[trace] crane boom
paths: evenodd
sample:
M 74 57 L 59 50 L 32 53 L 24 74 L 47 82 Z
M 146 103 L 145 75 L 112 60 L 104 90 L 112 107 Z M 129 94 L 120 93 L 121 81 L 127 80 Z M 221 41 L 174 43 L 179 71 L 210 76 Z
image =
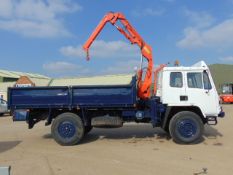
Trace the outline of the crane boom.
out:
M 122 13 L 118 13 L 108 12 L 100 22 L 89 38 L 83 46 L 83 48 L 87 53 L 87 58 L 89 61 L 89 49 L 92 44 L 97 37 L 108 22 L 115 26 L 119 32 L 125 36 L 131 43 L 132 44 L 136 44 L 140 47 L 142 56 L 148 61 L 148 64 L 146 74 L 144 80 L 142 80 L 142 75 L 143 71 L 141 68 L 138 72 L 138 84 L 137 82 L 138 90 L 138 96 L 142 99 L 146 99 L 150 97 L 150 92 L 152 81 L 153 61 L 152 50 L 151 46 L 146 43 L 134 28 L 125 17 Z M 119 21 L 123 26 L 123 28 L 115 24 Z

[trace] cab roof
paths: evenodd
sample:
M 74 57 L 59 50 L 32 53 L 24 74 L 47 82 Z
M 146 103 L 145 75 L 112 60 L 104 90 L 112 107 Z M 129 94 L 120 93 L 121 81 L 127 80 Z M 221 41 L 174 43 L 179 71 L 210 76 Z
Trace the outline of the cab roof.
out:
M 196 71 L 200 70 L 201 72 L 201 70 L 205 70 L 209 69 L 207 65 L 204 61 L 200 61 L 198 62 L 193 65 L 189 67 L 184 66 L 170 67 L 164 67 L 164 69 L 162 70 L 167 71 Z

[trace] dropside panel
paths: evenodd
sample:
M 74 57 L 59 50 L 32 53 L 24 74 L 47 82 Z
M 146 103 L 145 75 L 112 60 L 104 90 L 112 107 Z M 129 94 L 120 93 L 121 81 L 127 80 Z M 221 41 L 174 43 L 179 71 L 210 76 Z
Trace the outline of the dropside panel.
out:
M 45 87 L 41 88 L 33 87 L 31 88 L 10 88 L 9 91 L 9 98 L 8 96 L 9 102 L 9 107 L 12 108 L 22 109 L 34 107 L 32 108 L 45 108 L 53 106 L 59 107 L 63 107 L 65 105 L 67 106 L 69 103 L 69 88 L 67 87 Z
M 99 107 L 104 106 L 102 107 L 115 106 L 123 106 L 121 107 L 133 106 L 136 102 L 136 92 L 132 86 L 128 86 L 122 87 L 124 86 L 118 86 L 120 87 L 114 86 L 116 87 L 74 87 L 72 92 L 73 102 L 72 104 L 78 106 L 94 106 Z

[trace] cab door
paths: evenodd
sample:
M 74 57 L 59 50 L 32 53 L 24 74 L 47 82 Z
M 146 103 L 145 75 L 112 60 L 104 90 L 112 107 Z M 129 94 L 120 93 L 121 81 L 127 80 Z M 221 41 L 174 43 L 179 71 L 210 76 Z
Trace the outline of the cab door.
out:
M 185 105 L 188 99 L 187 98 L 185 90 L 184 73 L 185 72 L 179 71 L 164 71 L 163 76 L 162 95 L 161 93 L 162 98 L 162 102 L 165 104 L 168 104 L 168 106 L 181 106 Z
M 188 98 L 188 103 L 191 105 L 199 107 L 206 116 L 217 116 L 215 115 L 219 113 L 219 106 L 218 95 L 214 85 L 210 80 L 209 73 L 207 70 L 203 70 L 205 71 L 186 72 L 186 84 L 187 82 L 186 90 L 186 94 Z

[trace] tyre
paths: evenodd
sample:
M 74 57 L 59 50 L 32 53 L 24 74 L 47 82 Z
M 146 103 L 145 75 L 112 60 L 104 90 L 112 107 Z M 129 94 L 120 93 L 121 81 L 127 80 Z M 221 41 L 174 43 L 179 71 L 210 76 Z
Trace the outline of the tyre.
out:
M 93 127 L 89 125 L 90 126 L 85 126 L 84 129 L 84 135 L 88 134 L 93 128 Z
M 77 115 L 76 114 L 67 112 L 68 113 L 64 113 L 57 116 L 54 120 L 51 127 L 51 132 L 53 137 L 55 141 L 61 145 L 65 146 L 69 146 L 74 145 L 80 142 L 84 135 L 84 126 L 81 118 Z
M 170 121 L 169 126 L 169 131 L 171 136 L 175 142 L 183 144 L 194 143 L 200 139 L 203 133 L 204 127 L 203 123 L 200 117 L 196 113 L 188 111 L 181 111 L 183 112 L 178 112 L 178 113 L 174 115 Z
M 3 116 L 4 114 L 5 113 L 0 113 L 0 116 Z

